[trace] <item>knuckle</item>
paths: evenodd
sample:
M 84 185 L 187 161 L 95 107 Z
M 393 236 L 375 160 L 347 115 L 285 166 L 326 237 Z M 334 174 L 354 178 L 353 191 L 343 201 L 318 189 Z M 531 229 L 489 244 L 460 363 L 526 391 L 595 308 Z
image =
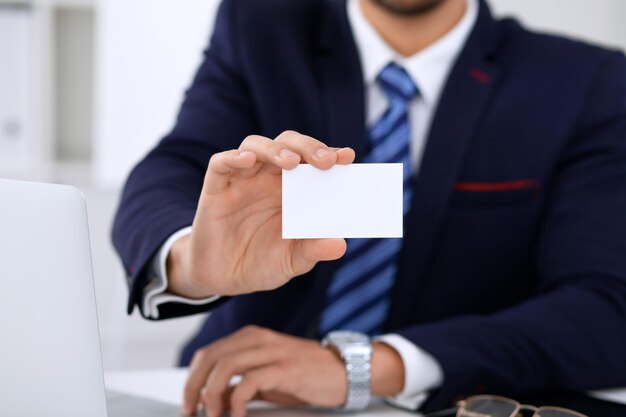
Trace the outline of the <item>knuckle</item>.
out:
M 255 336 L 264 344 L 269 342 L 273 340 L 274 332 L 268 329 L 261 328 L 256 331 L 256 332 Z
M 236 150 L 229 150 L 213 154 L 209 160 L 208 168 L 214 170 L 219 167 L 223 168 L 223 167 L 228 161 L 230 157 L 232 157 Z
M 207 349 L 206 347 L 198 349 L 194 352 L 192 360 L 193 362 L 197 362 L 201 361 L 206 357 L 207 353 Z
M 203 363 L 210 360 L 211 356 L 211 353 L 210 346 L 206 346 L 204 347 L 199 349 L 194 353 L 192 361 L 194 363 Z
M 249 334 L 254 334 L 260 330 L 260 329 L 258 326 L 254 325 L 245 325 L 241 330 L 242 333 Z
M 298 135 L 298 132 L 297 132 L 293 130 L 286 130 L 277 136 L 275 140 L 278 141 L 282 141 Z
M 230 373 L 233 371 L 234 367 L 234 360 L 228 357 L 223 357 L 225 358 L 221 358 L 216 362 L 215 367 L 215 372 L 224 373 Z
M 211 168 L 215 167 L 215 165 L 219 163 L 220 159 L 222 158 L 221 153 L 216 153 L 211 156 L 209 160 L 209 167 Z
M 240 146 L 240 148 L 249 146 L 258 140 L 258 137 L 255 135 L 248 135 L 242 142 Z
M 326 148 L 326 145 L 316 140 L 312 140 L 314 141 L 309 142 L 305 145 L 306 147 L 306 152 L 307 152 L 312 155 L 320 149 Z
M 272 330 L 254 325 L 247 325 L 240 330 L 241 334 L 247 337 L 256 339 L 262 344 L 267 344 L 271 342 L 275 339 L 275 334 Z
M 209 387 L 205 387 L 202 392 L 202 399 L 207 402 L 209 402 L 218 397 L 221 395 L 218 391 L 213 388 Z

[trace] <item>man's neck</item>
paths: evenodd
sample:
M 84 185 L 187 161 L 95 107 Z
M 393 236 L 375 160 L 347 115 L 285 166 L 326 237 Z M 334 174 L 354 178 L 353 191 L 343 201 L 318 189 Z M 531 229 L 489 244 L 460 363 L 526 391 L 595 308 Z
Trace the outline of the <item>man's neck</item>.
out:
M 445 0 L 438 6 L 422 14 L 413 16 L 397 15 L 385 10 L 370 0 L 358 0 L 364 15 L 367 19 L 391 47 L 403 56 L 408 57 L 428 47 L 449 32 L 463 17 L 467 8 L 467 0 Z

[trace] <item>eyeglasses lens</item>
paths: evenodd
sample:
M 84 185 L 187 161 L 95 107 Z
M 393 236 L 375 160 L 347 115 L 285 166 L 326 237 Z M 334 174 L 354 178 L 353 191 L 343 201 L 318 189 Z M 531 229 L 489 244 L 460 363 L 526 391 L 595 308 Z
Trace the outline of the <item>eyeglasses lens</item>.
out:
M 465 410 L 474 413 L 492 417 L 512 417 L 517 408 L 516 403 L 492 398 L 478 398 L 474 399 L 470 399 L 465 406 Z M 563 417 L 556 414 L 556 416 L 547 416 L 550 417 Z M 545 417 L 542 413 L 541 417 Z
M 493 398 L 477 398 L 471 399 L 465 405 L 465 409 L 470 412 L 492 417 L 511 417 L 517 408 L 517 404 L 513 402 L 510 402 Z

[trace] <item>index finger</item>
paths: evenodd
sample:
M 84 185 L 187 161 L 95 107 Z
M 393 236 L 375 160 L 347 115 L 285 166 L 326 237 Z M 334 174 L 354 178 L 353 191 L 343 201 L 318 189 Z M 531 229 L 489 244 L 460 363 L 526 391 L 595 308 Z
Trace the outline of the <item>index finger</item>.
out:
M 347 165 L 352 164 L 355 160 L 356 156 L 355 152 L 352 148 L 347 147 L 343 148 L 329 148 L 336 152 L 337 156 L 337 165 Z
M 338 155 L 324 143 L 312 137 L 293 131 L 286 131 L 276 137 L 275 142 L 282 144 L 299 155 L 309 164 L 314 166 L 319 169 L 325 170 L 329 169 L 337 163 Z
M 250 152 L 235 150 L 232 150 L 214 154 L 211 158 L 209 162 L 204 181 L 204 192 L 211 194 L 215 194 L 224 190 L 229 184 L 232 173 L 236 170 L 249 168 L 253 166 L 256 161 L 256 155 Z

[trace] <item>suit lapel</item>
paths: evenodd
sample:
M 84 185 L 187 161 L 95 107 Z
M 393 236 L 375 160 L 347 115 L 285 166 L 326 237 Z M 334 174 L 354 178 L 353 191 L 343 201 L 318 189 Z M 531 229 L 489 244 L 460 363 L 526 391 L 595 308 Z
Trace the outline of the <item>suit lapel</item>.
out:
M 325 11 L 321 29 L 317 65 L 322 102 L 322 110 L 326 117 L 327 122 L 326 137 L 321 139 L 332 146 L 341 147 L 351 147 L 356 151 L 357 159 L 362 158 L 365 141 L 365 109 L 364 84 L 360 61 L 348 19 L 345 0 L 326 0 L 324 3 Z
M 388 323 L 390 329 L 401 327 L 419 319 L 419 290 L 424 287 L 428 263 L 433 245 L 447 208 L 455 180 L 463 163 L 466 152 L 498 77 L 498 68 L 490 62 L 490 54 L 497 39 L 493 32 L 495 24 L 485 3 L 481 2 L 479 16 L 475 27 L 451 72 L 432 123 L 419 174 L 415 180 L 413 201 L 406 228 L 409 232 L 405 235 Z

